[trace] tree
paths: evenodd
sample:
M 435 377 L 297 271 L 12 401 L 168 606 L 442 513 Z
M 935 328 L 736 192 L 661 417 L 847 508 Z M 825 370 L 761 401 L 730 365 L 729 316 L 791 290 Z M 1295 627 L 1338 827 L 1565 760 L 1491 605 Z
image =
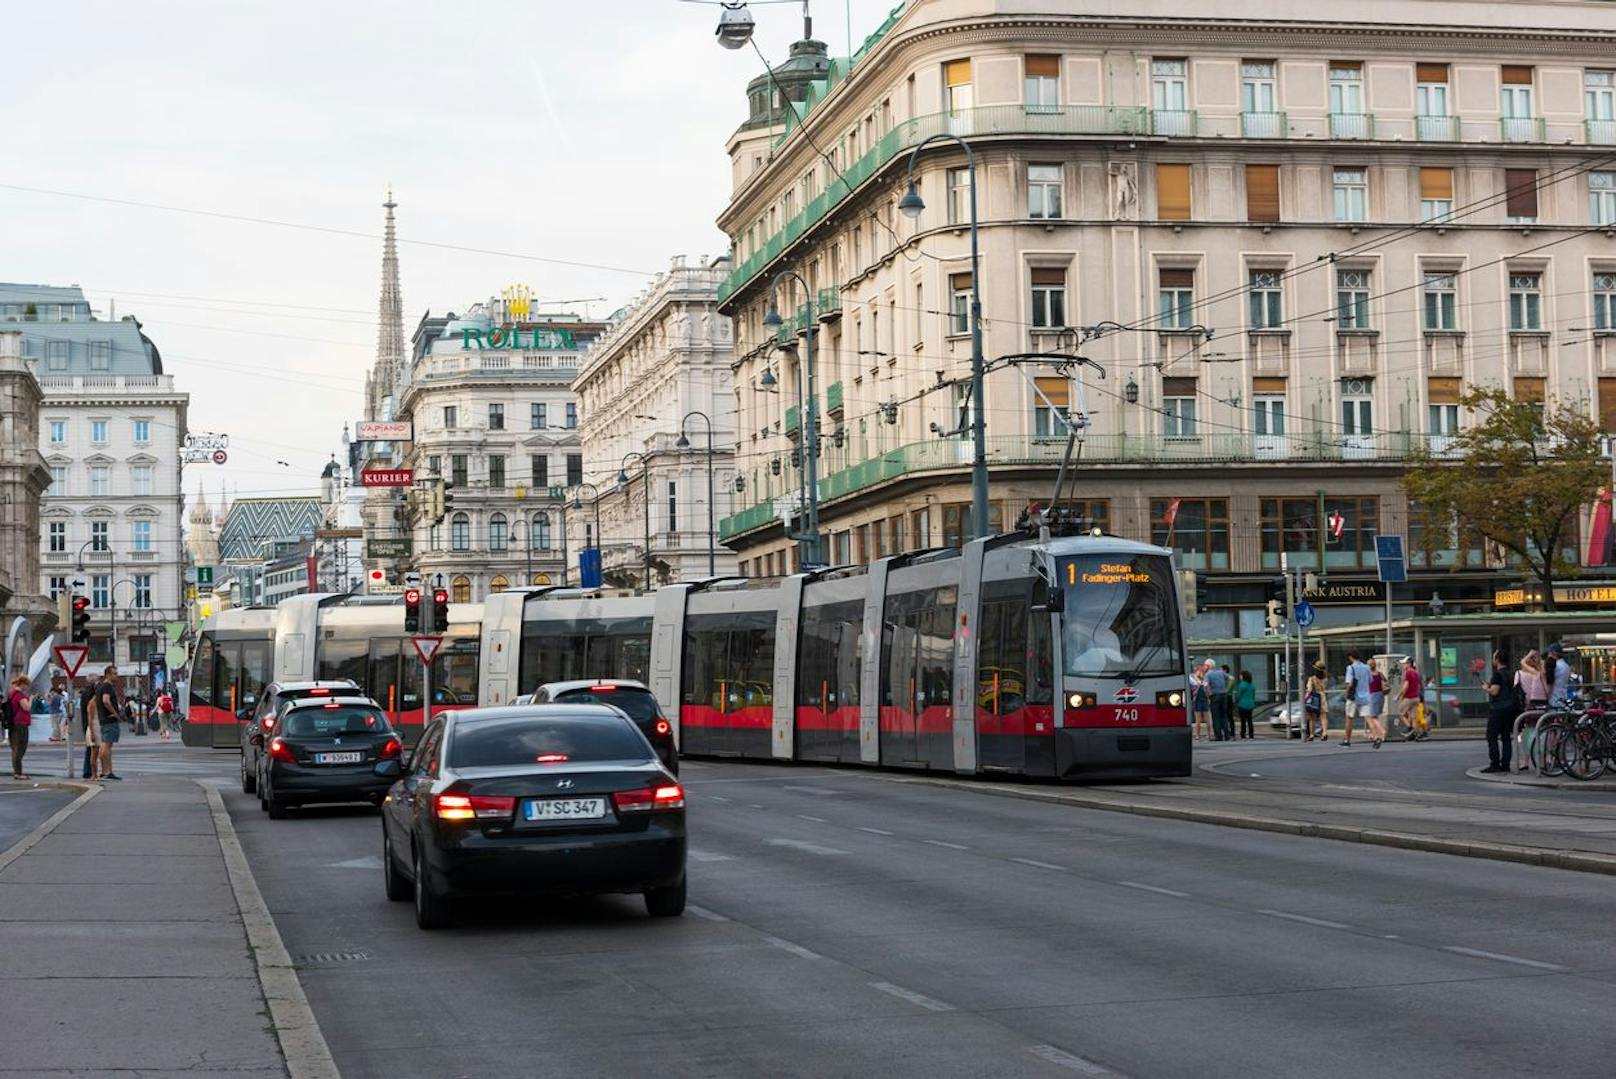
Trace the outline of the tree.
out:
M 1579 510 L 1594 499 L 1608 471 L 1601 455 L 1600 425 L 1579 408 L 1564 404 L 1518 399 L 1496 387 L 1469 387 L 1460 397 L 1460 405 L 1478 420 L 1453 438 L 1452 449 L 1439 457 L 1422 450 L 1403 480 L 1404 490 L 1417 506 L 1414 523 L 1429 535 L 1476 534 L 1518 557 L 1538 580 L 1547 609 L 1555 609 L 1553 588 L 1556 579 L 1576 575 L 1577 562 L 1565 559 L 1565 546 L 1576 545 Z

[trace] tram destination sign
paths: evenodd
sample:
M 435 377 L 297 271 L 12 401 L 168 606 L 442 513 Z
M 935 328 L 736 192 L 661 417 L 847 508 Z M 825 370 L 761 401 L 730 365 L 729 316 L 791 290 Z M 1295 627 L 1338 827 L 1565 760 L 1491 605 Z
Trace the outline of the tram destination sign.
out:
M 367 467 L 360 471 L 361 487 L 411 487 L 414 481 L 413 469 L 382 469 Z

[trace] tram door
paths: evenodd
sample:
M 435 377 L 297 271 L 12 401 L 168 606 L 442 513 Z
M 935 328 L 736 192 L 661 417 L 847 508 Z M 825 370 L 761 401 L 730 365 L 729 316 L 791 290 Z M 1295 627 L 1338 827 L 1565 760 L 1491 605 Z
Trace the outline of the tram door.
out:
M 421 697 L 421 666 L 413 646 L 407 639 L 375 638 L 370 641 L 370 646 L 366 692 L 383 708 L 392 724 L 403 734 L 413 735 L 419 728 L 423 719 Z
M 217 748 L 240 748 L 241 726 L 251 717 L 269 677 L 271 662 L 271 642 L 263 640 L 245 641 L 216 641 L 216 650 L 213 699 L 216 716 L 232 715 L 234 722 L 215 722 L 212 727 L 212 747 Z

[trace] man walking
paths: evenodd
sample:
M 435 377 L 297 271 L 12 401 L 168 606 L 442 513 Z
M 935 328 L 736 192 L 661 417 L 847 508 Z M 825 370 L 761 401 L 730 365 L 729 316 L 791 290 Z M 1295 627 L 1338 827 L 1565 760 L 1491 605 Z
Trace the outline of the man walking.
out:
M 1426 731 L 1418 720 L 1424 690 L 1422 677 L 1411 657 L 1404 664 L 1399 705 L 1399 718 L 1405 729 L 1405 740 L 1410 741 L 1418 740 L 1426 736 Z
M 100 778 L 121 782 L 121 777 L 112 772 L 112 746 L 120 740 L 121 722 L 125 708 L 118 671 L 114 664 L 105 668 L 102 680 L 97 684 L 95 694 L 100 743 L 99 750 Z
M 1511 728 L 1517 713 L 1513 682 L 1511 676 L 1509 656 L 1500 649 L 1492 653 L 1492 672 L 1483 686 L 1488 697 L 1488 720 L 1486 730 L 1489 765 L 1481 771 L 1488 773 L 1509 772 L 1512 755 L 1513 741 Z
M 1212 666 L 1206 673 L 1206 684 L 1211 706 L 1213 739 L 1217 741 L 1232 739 L 1232 712 L 1230 694 L 1230 680 L 1227 667 Z
M 1348 665 L 1345 676 L 1344 731 L 1341 746 L 1351 746 L 1354 718 L 1363 717 L 1367 723 L 1371 700 L 1370 682 L 1371 678 L 1370 671 L 1357 651 L 1348 651 Z

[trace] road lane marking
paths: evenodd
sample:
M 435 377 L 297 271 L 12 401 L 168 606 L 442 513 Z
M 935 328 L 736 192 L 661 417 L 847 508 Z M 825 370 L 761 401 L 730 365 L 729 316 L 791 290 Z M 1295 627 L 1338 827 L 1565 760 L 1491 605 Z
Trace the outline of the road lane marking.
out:
M 689 858 L 699 862 L 717 862 L 729 860 L 733 860 L 732 856 L 704 850 L 688 849 L 687 854 Z
M 1545 962 L 1459 946 L 1445 946 L 1443 950 L 1472 957 L 1482 958 L 1539 969 L 1553 971 L 1566 971 L 1566 967 Z
M 1025 865 L 1038 868 L 1055 871 L 1065 871 L 1065 867 L 1032 859 L 1022 858 L 1017 857 L 1009 859 L 1014 862 Z
M 876 828 L 859 826 L 857 830 L 872 834 L 884 836 L 893 836 L 893 832 Z
M 1343 923 L 1296 914 L 1274 910 L 1263 909 L 1256 912 L 1264 915 L 1319 927 L 1341 930 L 1350 930 L 1353 926 Z
M 926 839 L 921 842 L 931 845 L 950 849 L 963 851 L 971 849 L 964 845 L 932 839 Z
M 829 823 L 826 819 L 803 814 L 795 814 L 800 819 L 817 823 Z
M 780 789 L 801 793 L 804 793 L 823 796 L 833 796 L 841 794 L 842 792 L 834 790 L 809 787 L 804 786 L 784 785 Z
M 789 848 L 820 856 L 847 855 L 848 851 L 798 840 L 775 837 L 764 840 L 766 845 Z
M 1107 1076 L 1115 1074 L 1098 1064 L 1062 1050 L 1052 1045 L 1039 1045 L 1028 1048 L 1031 1054 L 1053 1064 L 1082 1074 L 1094 1076 Z
M 760 810 L 764 809 L 764 806 L 760 804 L 749 804 L 749 808 Z
M 716 923 L 726 923 L 731 920 L 727 917 L 705 908 L 687 902 L 685 910 L 698 917 Z
M 1133 889 L 1141 890 L 1163 895 L 1180 898 L 1188 898 L 1190 894 L 1144 883 L 1122 880 L 1115 882 L 1121 886 Z
M 954 1007 L 946 1003 L 888 982 L 873 982 L 869 985 L 873 988 L 928 1010 L 936 1012 L 953 1011 Z
M 727 803 L 731 801 L 729 798 L 715 795 L 702 795 L 711 801 L 719 803 Z
M 823 958 L 821 955 L 801 946 L 778 937 L 765 935 L 762 938 L 765 943 L 804 959 L 815 960 Z

